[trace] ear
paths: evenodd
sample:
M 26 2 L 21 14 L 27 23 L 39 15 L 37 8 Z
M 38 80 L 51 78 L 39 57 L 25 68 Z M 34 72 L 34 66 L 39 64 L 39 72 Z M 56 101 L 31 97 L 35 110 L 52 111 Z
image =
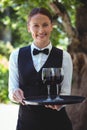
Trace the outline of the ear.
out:
M 28 24 L 28 31 L 30 34 L 30 28 Z
M 28 31 L 30 34 L 30 28 L 28 26 Z

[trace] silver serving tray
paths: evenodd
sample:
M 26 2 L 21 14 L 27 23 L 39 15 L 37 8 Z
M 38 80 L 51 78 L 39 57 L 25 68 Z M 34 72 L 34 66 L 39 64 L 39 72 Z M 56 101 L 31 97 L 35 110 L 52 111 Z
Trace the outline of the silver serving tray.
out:
M 55 97 L 56 96 L 52 96 L 52 100 L 50 101 L 46 101 L 47 96 L 36 96 L 28 97 L 25 99 L 23 99 L 24 104 L 27 105 L 59 105 L 70 104 L 74 104 L 83 102 L 86 98 L 82 96 L 67 95 L 66 95 L 62 95 L 60 96 L 62 100 L 60 100 L 54 101 Z

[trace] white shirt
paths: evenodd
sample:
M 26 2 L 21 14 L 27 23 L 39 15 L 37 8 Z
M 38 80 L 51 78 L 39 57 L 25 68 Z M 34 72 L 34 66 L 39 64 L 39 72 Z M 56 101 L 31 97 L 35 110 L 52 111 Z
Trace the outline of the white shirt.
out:
M 12 101 L 13 100 L 12 97 L 13 91 L 18 88 L 19 88 L 19 81 L 18 66 L 18 58 L 19 48 L 15 50 L 11 53 L 9 60 L 9 83 L 8 81 L 9 89 L 9 97 Z M 64 95 L 70 95 L 71 93 L 71 89 L 72 77 L 72 73 L 73 69 L 72 62 L 70 54 L 66 51 L 63 51 L 63 61 L 62 66 L 64 70 L 64 77 L 63 84 L 61 88 L 61 93 L 59 94 Z M 33 55 L 33 49 L 35 48 L 40 49 L 38 48 L 33 44 L 35 43 L 32 43 L 31 46 L 31 53 L 33 61 L 34 66 L 37 72 L 38 72 L 43 65 L 46 61 L 49 55 L 46 55 L 42 53 L 40 53 L 37 55 Z M 51 42 L 47 47 L 44 48 L 49 48 L 49 52 L 50 50 L 51 52 L 52 46 Z

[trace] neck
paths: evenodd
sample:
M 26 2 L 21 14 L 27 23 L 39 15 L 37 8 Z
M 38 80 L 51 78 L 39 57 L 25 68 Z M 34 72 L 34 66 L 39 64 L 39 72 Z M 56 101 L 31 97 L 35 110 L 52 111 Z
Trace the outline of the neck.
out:
M 50 44 L 50 40 L 48 43 L 41 44 L 37 43 L 34 42 L 34 45 L 39 48 L 41 49 L 46 47 Z

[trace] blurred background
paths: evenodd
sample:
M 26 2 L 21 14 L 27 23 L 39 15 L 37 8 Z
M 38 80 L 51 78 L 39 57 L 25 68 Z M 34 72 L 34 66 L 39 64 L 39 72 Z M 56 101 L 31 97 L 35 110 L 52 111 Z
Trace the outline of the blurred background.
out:
M 0 130 L 3 126 L 2 130 L 6 130 L 7 126 L 11 126 L 7 129 L 10 130 L 15 130 L 16 118 L 17 120 L 18 105 L 11 102 L 8 98 L 8 80 L 9 70 L 8 72 L 9 64 L 9 57 L 11 52 L 16 48 L 31 44 L 32 40 L 31 35 L 28 33 L 27 28 L 27 23 L 28 15 L 32 8 L 37 7 L 45 7 L 49 9 L 51 13 L 52 13 L 54 26 L 53 31 L 51 36 L 51 40 L 54 46 L 60 47 L 69 52 L 72 58 L 73 64 L 73 70 L 72 91 L 72 95 L 78 95 L 87 97 L 87 44 L 87 1 L 85 0 L 44 0 L 46 1 L 38 0 L 1 0 L 0 3 L 0 121 L 2 125 L 0 125 Z M 85 99 L 85 101 L 79 104 L 75 104 L 67 106 L 66 109 L 69 116 L 72 122 L 73 126 L 73 130 L 87 130 L 87 102 Z M 8 125 L 9 120 L 15 122 L 13 125 Z M 4 124 L 7 122 L 7 125 Z

